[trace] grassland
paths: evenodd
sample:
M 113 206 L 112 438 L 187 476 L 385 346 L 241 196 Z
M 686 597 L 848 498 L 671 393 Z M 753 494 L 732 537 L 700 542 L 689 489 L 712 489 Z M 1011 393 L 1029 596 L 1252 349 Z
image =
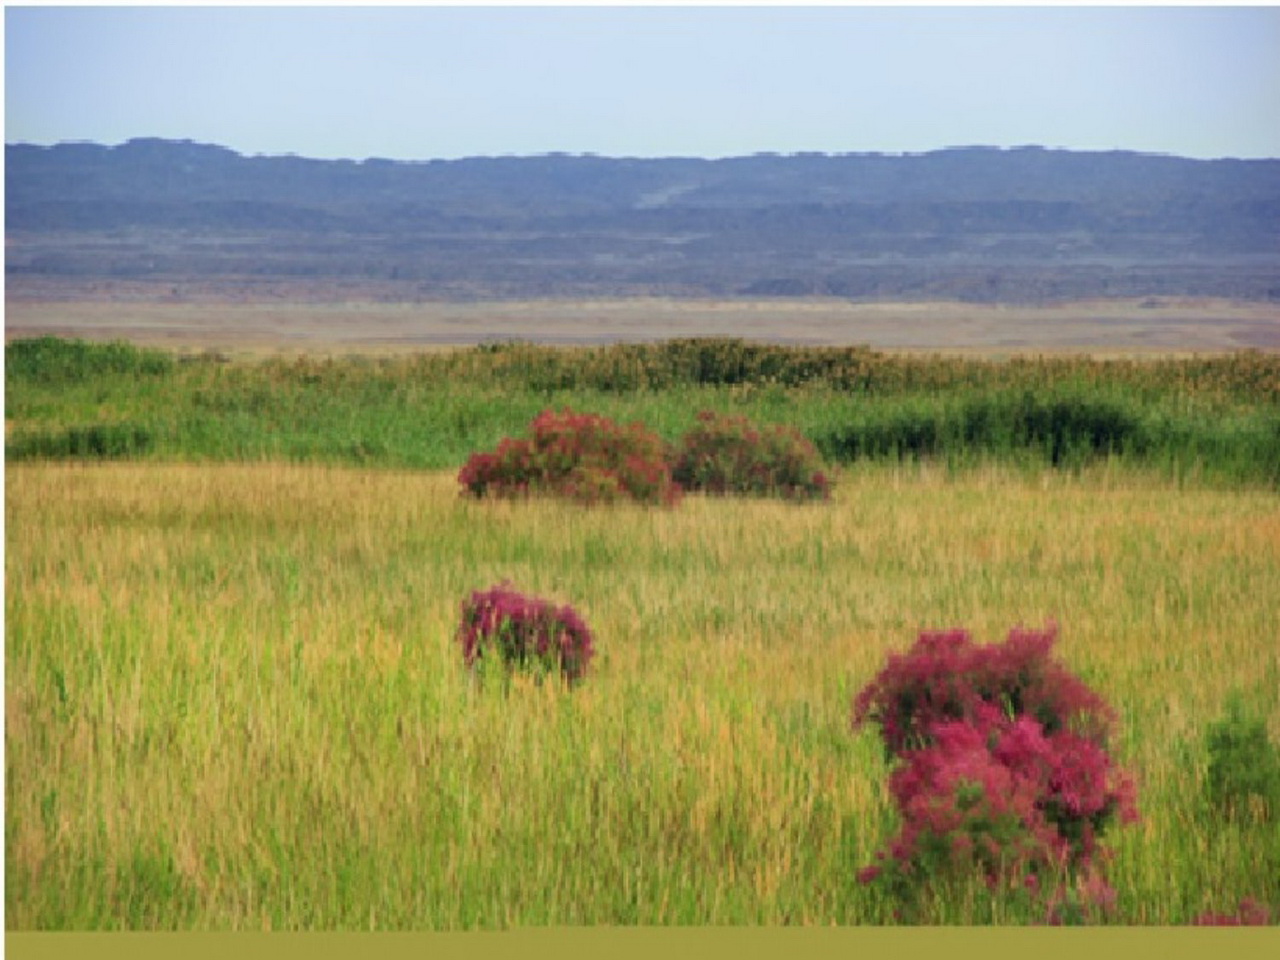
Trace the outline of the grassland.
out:
M 1204 800 L 1204 730 L 1235 689 L 1280 730 L 1280 657 L 1275 642 L 1280 593 L 1280 508 L 1272 491 L 1188 489 L 1110 466 L 1074 473 L 865 465 L 845 472 L 834 504 L 808 506 L 688 499 L 677 511 L 461 501 L 451 474 L 271 464 L 13 464 L 6 481 L 6 907 L 9 929 L 459 929 L 551 924 L 808 924 L 893 922 L 893 907 L 853 878 L 893 829 L 878 741 L 848 728 L 851 695 L 921 627 L 960 624 L 993 641 L 1015 623 L 1059 620 L 1062 657 L 1121 710 L 1123 736 L 1115 751 L 1139 776 L 1143 823 L 1117 834 L 1118 921 L 1147 924 L 1183 923 L 1207 908 L 1230 910 L 1245 895 L 1280 904 L 1280 838 L 1272 821 L 1225 822 Z M 502 578 L 575 604 L 596 630 L 601 659 L 577 691 L 519 686 L 507 696 L 469 684 L 453 639 L 461 598 Z M 1034 920 L 980 893 L 930 907 L 930 918 L 951 923 Z
M 852 695 L 922 628 L 962 626 L 993 642 L 1015 624 L 1060 623 L 1060 656 L 1120 711 L 1118 759 L 1137 774 L 1142 822 L 1115 835 L 1116 923 L 1179 924 L 1253 896 L 1280 917 L 1280 832 L 1264 808 L 1226 819 L 1205 794 L 1206 734 L 1235 692 L 1280 743 L 1280 360 L 1264 353 L 1165 361 L 987 361 L 755 347 L 723 341 L 565 350 L 516 345 L 376 359 L 295 357 L 240 361 L 80 344 L 11 345 L 6 357 L 6 908 L 9 930 L 443 930 L 543 925 L 890 924 L 898 906 L 854 877 L 895 829 L 878 740 L 848 728 Z M 834 501 L 808 506 L 689 497 L 675 510 L 462 500 L 454 474 L 465 456 L 521 429 L 540 408 L 563 405 L 647 423 L 673 439 L 703 406 L 798 425 L 840 464 Z M 464 596 L 501 580 L 578 608 L 598 636 L 592 676 L 577 690 L 519 684 L 508 694 L 470 682 L 453 635 Z M 978 888 L 924 905 L 926 921 L 1031 922 L 1041 917 Z

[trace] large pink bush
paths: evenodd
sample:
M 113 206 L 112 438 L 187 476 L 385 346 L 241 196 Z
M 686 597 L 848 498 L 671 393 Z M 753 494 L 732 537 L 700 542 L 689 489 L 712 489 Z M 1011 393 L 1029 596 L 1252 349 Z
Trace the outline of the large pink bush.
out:
M 1115 766 L 1106 748 L 1114 715 L 1100 697 L 1050 656 L 1056 633 L 1052 627 L 1044 631 L 1013 630 L 1003 644 L 981 646 L 962 630 L 924 633 L 907 654 L 891 656 L 884 670 L 854 699 L 854 726 L 877 723 L 888 755 L 896 762 L 888 784 L 902 821 L 899 834 L 859 876 L 865 883 L 884 876 L 899 887 L 977 871 L 990 885 L 1049 897 L 1051 919 L 1067 888 L 1076 903 L 1083 892 L 1094 905 L 1103 905 L 1113 895 L 1102 878 L 1101 836 L 1112 823 L 1137 820 L 1134 783 Z

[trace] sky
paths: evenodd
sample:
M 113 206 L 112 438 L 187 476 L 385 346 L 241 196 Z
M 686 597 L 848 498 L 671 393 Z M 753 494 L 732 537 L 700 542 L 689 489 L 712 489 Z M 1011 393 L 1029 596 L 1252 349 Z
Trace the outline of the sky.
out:
M 368 7 L 5 7 L 5 141 L 46 144 L 84 140 L 113 145 L 140 136 L 221 144 L 244 154 L 413 160 L 558 152 L 624 156 L 734 156 L 762 152 L 919 152 L 959 145 L 1036 145 L 1083 150 L 1123 149 L 1201 158 L 1280 156 L 1280 7 L 648 6 L 432 6 Z

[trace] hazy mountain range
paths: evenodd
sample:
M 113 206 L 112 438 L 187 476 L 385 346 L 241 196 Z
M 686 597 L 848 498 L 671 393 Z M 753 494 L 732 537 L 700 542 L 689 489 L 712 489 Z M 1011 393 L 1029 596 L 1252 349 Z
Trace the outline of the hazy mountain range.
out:
M 564 155 L 401 162 L 241 156 L 223 146 L 139 138 L 115 147 L 90 144 L 6 145 L 6 271 L 11 288 L 27 279 L 125 278 L 171 284 L 194 280 L 231 285 L 265 279 L 359 280 L 417 298 L 650 295 L 744 297 L 824 295 L 859 299 L 959 298 L 963 300 L 1029 302 L 1101 296 L 1221 296 L 1280 301 L 1280 160 L 1198 160 L 1132 153 L 967 147 L 917 154 L 765 154 L 718 160 L 686 158 L 643 159 Z

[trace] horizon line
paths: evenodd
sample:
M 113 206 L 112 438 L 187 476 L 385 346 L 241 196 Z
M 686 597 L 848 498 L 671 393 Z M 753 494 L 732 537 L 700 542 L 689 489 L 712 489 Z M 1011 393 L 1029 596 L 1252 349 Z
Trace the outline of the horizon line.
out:
M 843 151 L 809 150 L 759 150 L 749 153 L 709 156 L 693 154 L 607 154 L 590 151 L 553 150 L 527 153 L 467 154 L 457 156 L 399 159 L 370 155 L 358 159 L 351 157 L 317 157 L 291 152 L 280 153 L 246 152 L 223 144 L 186 138 L 138 136 L 112 144 L 90 139 L 65 139 L 52 143 L 41 143 L 24 140 L 5 142 L 5 148 L 29 148 L 49 150 L 65 147 L 93 147 L 110 150 L 146 145 L 186 146 L 214 149 L 231 153 L 242 159 L 292 159 L 313 162 L 364 164 L 425 164 L 458 162 L 470 160 L 585 159 L 620 161 L 687 160 L 709 162 L 765 158 L 785 159 L 914 158 L 949 152 L 977 152 L 1000 153 L 1030 152 L 1092 154 L 1112 154 L 1206 162 L 1224 161 L 1261 162 L 1280 160 L 1274 156 L 1245 157 L 1232 155 L 1197 157 L 1177 153 L 1120 147 L 1104 148 L 1080 148 L 1029 143 L 1008 145 L 984 144 L 953 144 L 922 150 L 865 150 Z

